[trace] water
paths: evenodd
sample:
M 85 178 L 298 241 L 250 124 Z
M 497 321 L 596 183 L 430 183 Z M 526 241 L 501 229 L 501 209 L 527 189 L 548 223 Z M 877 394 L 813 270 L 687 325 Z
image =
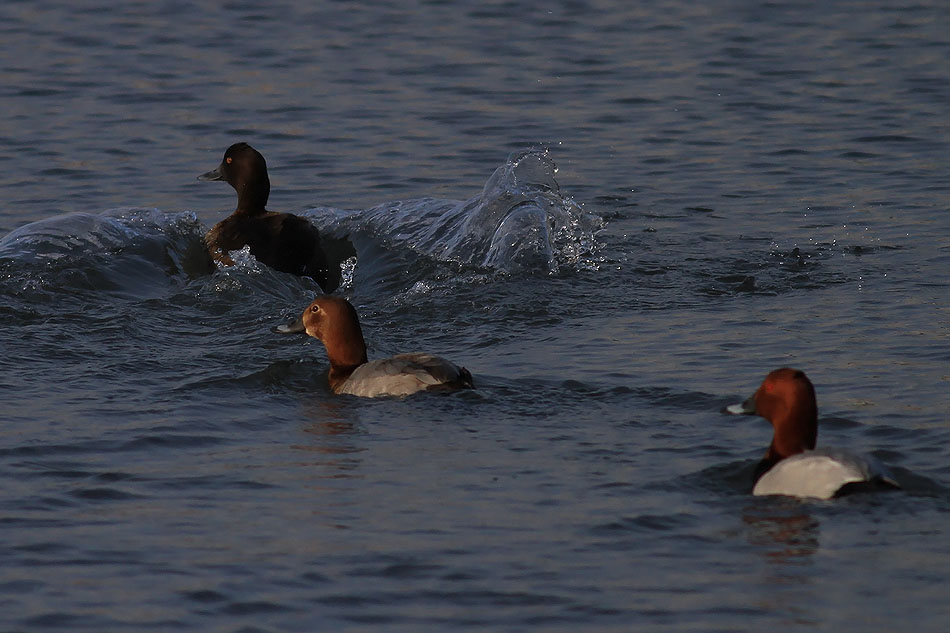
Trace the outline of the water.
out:
M 0 631 L 192 630 L 197 631 L 735 631 L 946 630 L 950 523 L 948 143 L 950 14 L 942 3 L 556 3 L 541 8 L 513 3 L 134 3 L 121 5 L 6 1 L 0 8 L 0 350 L 0 553 Z M 252 143 L 269 160 L 273 210 L 305 214 L 329 234 L 349 237 L 358 250 L 342 290 L 359 309 L 372 358 L 416 349 L 439 353 L 471 369 L 478 388 L 473 392 L 370 401 L 329 395 L 320 343 L 270 332 L 320 292 L 315 283 L 262 268 L 244 253 L 232 268 L 204 275 L 194 258 L 202 233 L 234 206 L 231 189 L 196 180 L 238 139 Z M 905 490 L 822 502 L 750 497 L 747 476 L 770 439 L 766 421 L 720 415 L 720 408 L 750 394 L 767 371 L 786 364 L 805 369 L 817 386 L 821 444 L 871 452 L 893 469 Z

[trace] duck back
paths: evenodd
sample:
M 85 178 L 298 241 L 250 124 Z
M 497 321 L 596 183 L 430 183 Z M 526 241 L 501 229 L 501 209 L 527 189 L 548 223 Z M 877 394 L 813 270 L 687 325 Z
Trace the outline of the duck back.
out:
M 818 449 L 803 452 L 781 460 L 764 473 L 757 481 L 753 490 L 753 495 L 782 495 L 823 499 L 831 499 L 858 484 L 868 484 L 889 487 L 899 487 L 892 474 L 873 457 L 859 455 L 839 449 Z
M 321 248 L 319 231 L 306 219 L 291 214 L 266 212 L 258 215 L 235 214 L 216 224 L 205 237 L 209 251 L 215 259 L 226 264 L 233 264 L 227 253 L 249 246 L 252 255 L 261 263 L 283 272 L 311 277 L 328 293 L 340 284 L 339 269 L 333 275 Z
M 384 395 L 403 396 L 425 390 L 472 388 L 472 377 L 468 371 L 440 357 L 423 353 L 409 353 L 365 363 L 356 368 L 337 393 L 368 397 L 375 397 Z

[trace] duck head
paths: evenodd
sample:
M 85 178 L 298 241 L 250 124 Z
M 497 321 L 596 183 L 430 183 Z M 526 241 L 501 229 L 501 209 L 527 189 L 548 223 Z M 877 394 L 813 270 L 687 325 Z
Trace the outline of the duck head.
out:
M 281 333 L 304 333 L 323 342 L 332 368 L 354 368 L 367 362 L 366 348 L 357 313 L 351 304 L 345 298 L 327 295 L 317 298 L 304 310 L 300 318 L 290 324 L 279 326 L 275 330 Z
M 803 371 L 789 368 L 782 368 L 770 372 L 753 395 L 742 403 L 726 407 L 726 413 L 758 415 L 770 421 L 773 427 L 773 438 L 765 459 L 776 462 L 789 456 L 815 448 L 817 437 L 817 405 L 814 387 Z
M 238 203 L 236 211 L 250 214 L 264 213 L 269 194 L 270 186 L 265 159 L 259 152 L 246 143 L 240 142 L 232 145 L 227 149 L 220 165 L 215 169 L 198 176 L 199 181 L 227 181 L 238 193 Z

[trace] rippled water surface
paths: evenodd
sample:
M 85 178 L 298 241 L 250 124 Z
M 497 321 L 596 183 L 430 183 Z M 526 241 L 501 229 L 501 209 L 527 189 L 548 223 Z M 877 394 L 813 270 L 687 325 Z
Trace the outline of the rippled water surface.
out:
M 950 548 L 950 131 L 950 13 L 944 3 L 563 2 L 537 6 L 505 2 L 58 3 L 5 1 L 0 16 L 0 631 L 852 631 L 948 631 Z M 321 292 L 313 282 L 260 267 L 248 253 L 235 253 L 236 265 L 208 274 L 201 266 L 201 235 L 235 205 L 229 186 L 195 181 L 237 140 L 248 141 L 268 158 L 272 187 L 269 209 L 298 213 L 355 248 L 341 290 L 360 312 L 371 358 L 420 349 L 446 356 L 473 371 L 475 391 L 369 400 L 330 395 L 321 344 L 271 332 Z M 721 408 L 750 394 L 767 371 L 785 364 L 807 370 L 819 393 L 820 444 L 869 451 L 892 468 L 904 490 L 819 503 L 750 496 L 750 472 L 771 438 L 767 421 L 721 416 Z

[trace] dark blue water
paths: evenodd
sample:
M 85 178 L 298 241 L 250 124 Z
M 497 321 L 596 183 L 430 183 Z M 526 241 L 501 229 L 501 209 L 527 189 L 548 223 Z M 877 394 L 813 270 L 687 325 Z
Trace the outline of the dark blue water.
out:
M 564 2 L 539 7 L 510 3 L 63 3 L 12 1 L 0 9 L 0 631 L 880 631 L 947 631 L 950 557 L 950 159 L 950 13 L 944 3 L 658 3 Z M 196 259 L 202 233 L 233 209 L 234 193 L 225 184 L 196 182 L 239 139 L 266 156 L 273 186 L 269 209 L 306 215 L 327 234 L 349 238 L 357 249 L 341 290 L 360 312 L 371 358 L 418 349 L 444 355 L 473 371 L 476 391 L 379 400 L 332 396 L 321 344 L 270 332 L 320 292 L 315 283 L 265 268 L 240 252 L 235 266 L 206 275 Z M 751 393 L 768 370 L 786 364 L 806 370 L 818 388 L 821 444 L 871 452 L 893 469 L 905 490 L 822 502 L 750 497 L 749 471 L 770 441 L 767 421 L 723 416 L 719 409 Z

